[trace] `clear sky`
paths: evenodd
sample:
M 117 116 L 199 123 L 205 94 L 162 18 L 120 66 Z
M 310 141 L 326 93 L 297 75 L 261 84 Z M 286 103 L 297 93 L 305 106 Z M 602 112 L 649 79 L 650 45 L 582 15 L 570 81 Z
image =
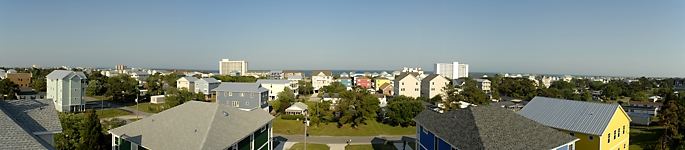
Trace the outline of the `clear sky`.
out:
M 219 60 L 223 58 L 248 60 L 250 69 L 397 69 L 403 66 L 417 66 L 432 71 L 434 63 L 456 61 L 468 63 L 472 72 L 515 72 L 606 75 L 648 76 L 685 76 L 685 0 L 622 0 L 618 1 L 606 0 L 559 0 L 443 1 L 359 0 L 330 1 L 326 0 L 294 1 L 199 1 L 137 0 L 98 1 L 88 0 L 48 1 L 18 0 L 14 1 L 0 0 L 0 66 L 58 66 L 113 67 L 116 63 L 136 67 L 207 69 L 217 69 Z

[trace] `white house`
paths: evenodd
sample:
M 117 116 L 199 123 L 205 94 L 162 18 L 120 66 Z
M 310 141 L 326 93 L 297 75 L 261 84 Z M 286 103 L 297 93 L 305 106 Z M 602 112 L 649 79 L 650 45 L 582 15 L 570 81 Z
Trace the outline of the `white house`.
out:
M 330 85 L 333 81 L 332 71 L 313 71 L 311 81 L 312 79 L 312 86 L 314 90 L 315 93 L 318 93 L 320 88 Z
M 177 80 L 177 85 L 176 85 L 178 89 L 182 89 L 185 88 L 186 90 L 193 91 L 195 88 L 195 81 L 199 79 L 196 78 L 191 76 L 185 76 L 187 77 L 182 77 Z
M 306 115 L 306 114 L 308 110 L 308 106 L 305 104 L 301 102 L 297 102 L 295 103 L 286 109 L 285 110 L 286 114 L 293 115 Z
M 280 92 L 284 91 L 285 87 L 289 87 L 296 96 L 298 94 L 296 88 L 291 86 L 291 81 L 282 79 L 260 79 L 255 82 L 261 85 L 261 87 L 263 87 L 269 90 L 268 94 L 269 96 L 269 100 L 275 100 L 277 96 Z
M 150 75 L 150 74 L 144 71 L 134 71 L 129 73 L 133 79 L 135 79 L 141 84 L 145 82 L 146 82 L 146 80 Z
M 76 72 L 64 70 L 55 70 L 46 76 L 47 80 L 47 92 L 46 99 L 52 99 L 55 105 L 55 108 L 60 112 L 74 112 L 81 111 L 85 110 L 85 101 L 81 98 L 84 94 L 85 89 L 87 85 L 86 80 L 87 78 L 84 73 L 80 72 Z

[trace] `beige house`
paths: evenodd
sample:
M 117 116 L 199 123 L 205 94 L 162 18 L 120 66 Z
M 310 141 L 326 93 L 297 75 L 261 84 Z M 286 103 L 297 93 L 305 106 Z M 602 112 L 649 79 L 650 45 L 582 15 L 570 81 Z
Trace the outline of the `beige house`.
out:
M 318 93 L 320 88 L 330 85 L 334 80 L 333 79 L 332 72 L 330 71 L 313 71 L 311 81 L 312 79 L 312 86 L 314 90 L 315 93 Z
M 178 89 L 182 89 L 184 88 L 189 91 L 194 91 L 195 89 L 195 81 L 199 80 L 198 79 L 194 77 L 183 77 L 177 80 L 177 87 Z
M 424 78 L 421 82 L 421 96 L 424 97 L 429 98 L 429 99 L 434 97 L 437 95 L 443 94 L 443 96 L 445 92 L 444 88 L 448 85 L 450 81 L 448 79 L 441 75 L 436 74 L 432 74 Z
M 412 74 L 406 73 L 402 74 L 401 74 L 395 78 L 394 83 L 394 93 L 396 96 L 403 95 L 408 97 L 412 97 L 416 98 L 420 96 L 420 90 L 421 84 L 420 86 L 420 81 L 417 77 Z

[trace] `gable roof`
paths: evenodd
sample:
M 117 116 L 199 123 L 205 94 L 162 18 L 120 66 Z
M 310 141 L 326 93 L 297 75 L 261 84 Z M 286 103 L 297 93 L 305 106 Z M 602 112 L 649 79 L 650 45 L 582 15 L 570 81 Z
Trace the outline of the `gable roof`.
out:
M 41 138 L 35 137 L 32 132 L 36 129 L 29 127 L 32 125 L 25 126 L 27 122 L 23 117 L 18 117 L 16 116 L 27 115 L 22 113 L 16 114 L 15 110 L 11 110 L 12 104 L 8 104 L 4 102 L 0 102 L 3 106 L 0 109 L 0 134 L 0 140 L 0 149 L 25 150 L 44 149 L 48 149 L 50 148 L 49 144 L 45 141 L 39 140 Z M 53 107 L 43 108 L 46 110 L 50 110 L 55 111 Z M 19 99 L 14 101 L 20 101 Z M 56 123 L 59 124 L 59 121 Z
M 428 83 L 429 82 L 433 81 L 435 79 L 439 79 L 441 78 L 445 80 L 443 81 L 449 82 L 449 80 L 443 76 L 442 76 L 438 74 L 432 74 L 430 75 L 429 75 L 422 80 L 422 82 Z
M 194 82 L 203 81 L 201 82 L 212 83 L 220 83 L 220 81 L 214 78 L 202 78 L 197 80 Z
M 414 79 L 418 81 L 418 78 L 414 75 L 410 73 L 403 73 L 401 74 L 395 78 L 396 81 L 400 81 L 409 76 L 413 77 Z
M 618 104 L 612 104 L 588 102 L 569 100 L 544 97 L 538 96 L 534 98 L 517 113 L 525 117 L 550 127 L 570 131 L 594 135 L 601 135 L 607 127 L 617 109 L 621 109 Z
M 194 82 L 199 79 L 191 76 L 190 77 L 188 76 L 184 76 L 186 77 L 182 77 L 177 80 L 177 81 L 180 80 L 185 80 L 190 82 Z
M 388 83 L 385 83 L 381 85 L 379 89 L 385 89 L 389 87 L 389 88 L 393 88 L 391 87 L 393 86 Z
M 0 108 L 1 108 L 11 114 L 13 118 L 29 132 L 33 133 L 50 132 L 61 132 L 62 129 L 58 115 L 58 113 L 55 109 L 53 102 L 49 99 L 39 99 L 37 100 L 12 100 L 0 101 Z
M 312 71 L 312 76 L 316 76 L 321 73 L 322 73 L 327 76 L 332 76 L 332 71 L 328 70 L 316 70 Z
M 543 125 L 519 115 L 512 111 L 500 108 L 488 106 L 476 106 L 439 113 L 432 110 L 425 110 L 417 115 L 414 120 L 424 128 L 443 140 L 459 149 L 552 149 L 562 145 L 579 140 L 574 137 Z
M 149 149 L 225 149 L 233 144 L 238 142 L 245 137 L 260 129 L 261 127 L 270 122 L 273 118 L 269 113 L 261 109 L 256 109 L 249 111 L 245 111 L 231 106 L 197 101 L 190 101 L 183 104 L 157 114 L 142 119 L 115 129 L 109 130 L 110 133 L 121 136 L 125 135 L 129 141 L 140 144 Z
M 75 75 L 81 78 L 82 79 L 87 79 L 87 78 L 83 72 L 77 72 L 65 70 L 55 70 L 46 76 L 46 78 L 52 80 L 61 79 L 65 79 L 65 78 L 70 76 Z
M 307 110 L 308 108 L 309 107 L 305 104 L 301 102 L 297 102 L 295 103 L 286 109 L 287 110 Z
M 255 82 L 259 84 L 290 84 L 290 81 L 288 80 L 282 79 L 284 80 L 274 79 L 259 79 Z
M 213 89 L 212 91 L 220 91 L 239 92 L 252 92 L 259 93 L 268 91 L 269 90 L 261 86 L 261 85 L 257 83 L 248 83 L 230 82 L 222 82 L 218 87 Z

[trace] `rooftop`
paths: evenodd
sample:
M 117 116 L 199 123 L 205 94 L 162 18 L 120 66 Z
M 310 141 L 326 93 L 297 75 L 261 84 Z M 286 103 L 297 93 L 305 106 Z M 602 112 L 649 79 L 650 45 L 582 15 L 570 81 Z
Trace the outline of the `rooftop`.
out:
M 212 90 L 213 91 L 221 91 L 240 92 L 254 92 L 259 93 L 268 91 L 268 89 L 261 87 L 260 84 L 256 83 L 248 83 L 230 82 L 222 82 L 218 87 Z
M 577 140 L 577 138 L 550 128 L 505 109 L 488 106 L 477 106 L 454 110 L 441 113 L 431 110 L 426 110 L 417 115 L 414 120 L 420 125 L 440 138 L 459 149 L 552 149 L 557 147 Z
M 576 132 L 584 133 L 594 135 L 601 135 L 607 127 L 616 110 L 622 108 L 617 104 L 611 104 L 579 101 L 551 98 L 537 96 L 527 103 L 523 109 L 519 111 L 519 114 L 525 117 L 550 127 Z
M 261 128 L 266 124 L 270 122 L 273 118 L 269 113 L 261 109 L 256 109 L 249 111 L 245 111 L 231 106 L 212 103 L 191 101 L 162 112 L 109 131 L 110 133 L 121 136 L 125 135 L 129 141 L 140 144 L 147 148 L 152 149 L 225 149 Z

